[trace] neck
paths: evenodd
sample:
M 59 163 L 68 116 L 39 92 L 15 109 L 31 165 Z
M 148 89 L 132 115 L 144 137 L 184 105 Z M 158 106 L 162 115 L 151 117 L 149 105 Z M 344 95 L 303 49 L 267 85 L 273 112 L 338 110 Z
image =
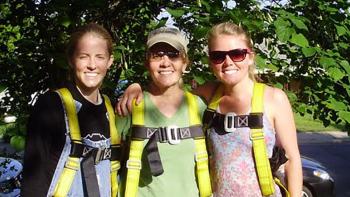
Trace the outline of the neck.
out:
M 98 104 L 102 101 L 101 96 L 98 89 L 90 90 L 81 88 L 78 86 L 76 86 L 79 91 L 83 97 L 89 101 L 94 104 Z
M 249 78 L 247 78 L 234 85 L 224 85 L 224 95 L 234 97 L 244 97 L 248 94 L 251 94 L 253 90 L 254 85 L 254 81 L 253 81 Z
M 178 94 L 179 93 L 183 92 L 182 88 L 177 84 L 173 86 L 162 88 L 153 83 L 151 83 L 148 90 L 149 90 L 150 93 L 155 96 L 169 97 L 173 97 L 173 96 Z

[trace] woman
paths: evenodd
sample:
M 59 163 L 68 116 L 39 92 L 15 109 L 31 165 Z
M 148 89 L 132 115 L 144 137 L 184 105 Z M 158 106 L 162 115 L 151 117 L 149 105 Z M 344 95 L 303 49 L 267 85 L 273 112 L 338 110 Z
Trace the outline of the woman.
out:
M 112 53 L 113 47 L 112 38 L 106 29 L 99 25 L 91 23 L 78 29 L 71 35 L 67 50 L 68 61 L 72 72 L 73 81 L 66 84 L 65 88 L 54 91 L 50 91 L 41 96 L 35 105 L 29 119 L 24 159 L 24 169 L 21 196 L 116 196 L 117 177 L 116 172 L 119 164 L 116 160 L 119 144 L 119 138 L 116 132 L 113 110 L 110 109 L 110 102 L 107 97 L 102 96 L 99 89 L 108 70 L 114 61 Z
M 216 115 L 233 119 L 238 115 L 248 115 L 252 110 L 253 91 L 256 83 L 254 77 L 255 54 L 253 50 L 253 45 L 249 36 L 241 27 L 229 22 L 225 22 L 214 26 L 209 33 L 208 40 L 210 66 L 220 84 L 199 87 L 195 92 L 204 97 L 211 106 L 215 106 L 213 110 Z M 224 121 L 218 122 L 214 119 L 218 127 L 209 124 L 209 133 L 208 135 L 211 169 L 213 188 L 213 192 L 215 196 L 262 196 L 262 189 L 259 182 L 252 145 L 251 136 L 251 129 L 249 127 L 237 128 L 232 128 L 232 126 L 225 126 Z M 302 176 L 301 163 L 292 111 L 290 104 L 286 95 L 282 90 L 268 86 L 264 86 L 263 94 L 260 99 L 263 105 L 263 114 L 262 118 L 263 126 L 262 130 L 264 134 L 268 158 L 272 158 L 273 148 L 276 146 L 282 147 L 285 151 L 288 158 L 285 168 L 287 187 L 291 196 L 301 196 Z M 120 103 L 117 108 L 118 113 L 127 113 L 129 106 L 126 105 L 129 101 L 133 94 L 126 97 Z M 274 184 L 274 196 L 281 196 L 279 188 Z M 222 91 L 217 98 L 212 98 L 216 89 L 221 89 Z M 215 100 L 216 104 L 212 105 L 210 100 Z M 139 88 L 134 86 L 132 92 Z
M 209 177 L 207 153 L 200 118 L 205 106 L 204 102 L 198 97 L 183 90 L 181 83 L 181 77 L 189 62 L 187 54 L 187 40 L 181 32 L 175 28 L 163 27 L 151 32 L 148 37 L 146 64 L 151 80 L 144 92 L 144 99 L 139 105 L 135 106 L 131 116 L 117 119 L 118 130 L 130 139 L 130 152 L 127 164 L 127 175 L 122 182 L 125 192 L 121 195 L 126 197 L 141 196 L 190 196 L 211 196 L 211 190 Z

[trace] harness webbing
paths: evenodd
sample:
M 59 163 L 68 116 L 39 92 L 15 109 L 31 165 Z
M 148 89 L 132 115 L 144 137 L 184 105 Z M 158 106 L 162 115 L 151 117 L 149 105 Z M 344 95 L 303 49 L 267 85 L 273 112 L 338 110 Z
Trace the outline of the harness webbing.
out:
M 264 135 L 262 128 L 250 128 L 250 135 L 252 142 L 253 149 L 258 178 L 261 191 L 264 196 L 267 196 L 272 194 L 275 192 L 274 183 L 271 170 L 270 165 L 268 158 Z M 263 97 L 265 85 L 261 83 L 254 83 L 251 113 L 263 113 Z M 215 111 L 219 105 L 220 101 L 223 94 L 223 87 L 221 84 L 216 91 L 208 107 L 210 111 Z
M 129 159 L 127 162 L 127 175 L 125 195 L 127 197 L 136 197 L 137 195 L 140 174 L 141 166 L 141 158 L 143 150 L 143 139 L 138 139 L 136 138 L 131 140 Z M 203 197 L 207 197 L 212 195 L 210 179 L 208 165 L 208 157 L 205 140 L 204 136 L 194 138 L 195 147 L 195 151 L 196 171 L 200 196 Z M 198 113 L 198 105 L 194 96 L 190 93 L 186 91 L 185 94 L 188 103 L 189 109 L 188 108 L 189 114 L 190 126 L 197 125 L 201 125 L 201 120 Z M 133 126 L 144 126 L 144 101 L 136 105 L 134 100 L 133 105 L 132 120 Z
M 270 164 L 268 159 L 266 145 L 265 141 L 264 134 L 261 128 L 259 129 L 251 129 L 250 132 L 252 142 L 256 168 L 260 186 L 262 194 L 265 196 L 271 195 L 275 192 L 274 183 L 271 170 Z M 265 85 L 260 83 L 255 83 L 254 86 L 252 102 L 252 112 L 263 112 L 263 105 L 264 91 Z
M 68 120 L 68 124 L 71 141 L 82 144 L 80 131 L 76 109 L 73 98 L 71 94 L 67 88 L 64 88 L 57 90 L 61 98 L 65 110 L 66 116 Z M 69 156 L 66 162 L 63 170 L 61 174 L 55 187 L 54 195 L 52 196 L 59 197 L 63 197 L 67 196 L 73 182 L 75 175 L 79 168 L 80 164 L 80 157 L 75 157 Z M 120 146 L 120 137 L 118 134 L 115 124 L 115 117 L 111 103 L 107 96 L 103 95 L 109 119 L 111 146 Z M 118 187 L 117 178 L 117 172 L 120 167 L 120 162 L 116 160 L 111 160 L 111 196 L 117 196 Z

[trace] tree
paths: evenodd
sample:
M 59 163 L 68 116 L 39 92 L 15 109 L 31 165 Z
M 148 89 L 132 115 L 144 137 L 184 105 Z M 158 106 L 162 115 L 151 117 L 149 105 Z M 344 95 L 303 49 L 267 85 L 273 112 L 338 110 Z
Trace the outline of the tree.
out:
M 19 116 L 29 113 L 30 105 L 37 95 L 51 88 L 58 88 L 67 75 L 68 67 L 64 53 L 66 42 L 71 31 L 77 26 L 93 21 L 101 24 L 109 30 L 116 42 L 114 54 L 116 63 L 104 82 L 103 90 L 114 99 L 116 87 L 122 90 L 123 84 L 118 81 L 127 79 L 127 83 L 136 82 L 144 83 L 147 79 L 147 72 L 143 65 L 145 54 L 145 42 L 149 31 L 165 24 L 167 18 L 157 19 L 158 14 L 163 10 L 168 11 L 172 16 L 176 26 L 185 32 L 190 40 L 189 53 L 192 64 L 184 80 L 189 83 L 193 80 L 201 84 L 214 78 L 209 69 L 206 51 L 206 35 L 210 27 L 216 23 L 229 20 L 241 25 L 249 31 L 254 41 L 257 54 L 257 65 L 260 71 L 264 71 L 262 76 L 269 84 L 286 89 L 296 111 L 302 114 L 309 112 L 326 124 L 343 122 L 350 126 L 350 83 L 349 76 L 350 68 L 348 59 L 349 55 L 350 24 L 349 15 L 350 3 L 345 0 L 330 1 L 314 0 L 292 0 L 282 5 L 283 1 L 264 1 L 264 5 L 255 0 L 220 1 L 216 0 L 179 1 L 163 0 L 143 1 L 137 2 L 130 0 L 45 0 L 38 1 L 29 0 L 6 0 L 0 4 L 0 39 L 1 43 L 0 64 L 0 90 L 7 88 L 8 94 L 1 101 L 1 115 L 7 110 L 4 106 L 11 106 L 9 113 Z M 301 84 L 297 91 L 289 91 L 286 85 L 294 81 Z

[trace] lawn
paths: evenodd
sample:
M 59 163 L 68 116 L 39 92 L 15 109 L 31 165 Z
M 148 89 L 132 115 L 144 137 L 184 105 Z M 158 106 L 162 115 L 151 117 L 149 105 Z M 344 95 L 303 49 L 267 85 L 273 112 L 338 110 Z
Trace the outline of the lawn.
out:
M 298 114 L 294 114 L 295 122 L 296 126 L 298 131 L 302 132 L 317 131 L 340 131 L 344 130 L 344 125 L 336 125 L 332 124 L 327 127 L 324 127 L 321 121 L 317 120 L 313 120 L 312 116 L 309 114 L 304 115 L 306 116 L 302 116 Z

